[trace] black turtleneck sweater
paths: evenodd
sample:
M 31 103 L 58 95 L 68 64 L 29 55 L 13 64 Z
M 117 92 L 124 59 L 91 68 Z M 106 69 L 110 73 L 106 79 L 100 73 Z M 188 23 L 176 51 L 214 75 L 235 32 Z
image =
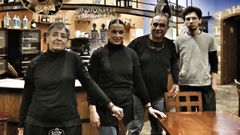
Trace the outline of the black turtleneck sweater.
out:
M 126 124 L 131 120 L 132 112 L 132 101 L 131 103 L 133 92 L 133 87 L 137 88 L 136 89 L 136 95 L 139 96 L 143 103 L 145 104 L 149 102 L 149 97 L 141 74 L 140 67 L 137 55 L 132 49 L 128 48 L 123 45 L 116 45 L 109 43 L 103 47 L 96 50 L 92 55 L 90 61 L 89 72 L 92 77 L 97 83 L 104 91 L 113 102 L 115 104 L 121 107 L 123 107 L 124 111 L 124 120 Z M 101 105 L 90 98 L 91 104 L 97 105 L 97 110 L 100 115 L 101 121 L 101 125 L 115 125 L 117 124 L 112 117 L 112 115 L 104 110 L 104 107 L 100 107 Z
M 109 98 L 106 96 L 98 86 L 91 78 L 83 65 L 80 57 L 76 53 L 68 51 L 63 51 L 58 53 L 54 53 L 50 51 L 47 51 L 39 56 L 32 60 L 29 67 L 28 67 L 25 79 L 25 83 L 22 103 L 19 116 L 20 116 L 19 126 L 22 127 L 24 126 L 24 121 L 30 124 L 41 126 L 60 126 L 62 127 L 72 125 L 80 124 L 79 114 L 77 110 L 77 105 L 75 93 L 75 79 L 79 79 L 83 87 L 87 90 L 89 94 L 97 100 L 105 105 L 110 102 Z

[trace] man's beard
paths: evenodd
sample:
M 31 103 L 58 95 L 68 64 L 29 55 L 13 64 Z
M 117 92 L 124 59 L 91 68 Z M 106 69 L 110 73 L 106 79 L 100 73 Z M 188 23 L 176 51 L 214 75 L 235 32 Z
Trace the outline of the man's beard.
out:
M 189 25 L 188 30 L 193 32 L 197 30 L 197 27 L 191 26 L 190 27 Z

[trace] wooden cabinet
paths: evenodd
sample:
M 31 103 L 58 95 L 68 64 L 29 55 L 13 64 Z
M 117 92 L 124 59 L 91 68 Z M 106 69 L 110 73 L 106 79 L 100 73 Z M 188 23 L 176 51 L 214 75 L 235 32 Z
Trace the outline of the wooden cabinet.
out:
M 9 118 L 8 123 L 8 135 L 16 135 L 17 131 L 16 132 L 19 116 L 19 111 L 22 99 L 24 81 L 22 80 L 8 79 L 2 79 L 4 80 L 0 80 L 0 112 L 4 112 L 8 113 Z M 78 106 L 77 106 L 81 121 L 82 121 L 82 135 L 98 135 L 97 133 L 97 129 L 91 126 L 89 120 L 89 112 L 87 98 L 87 94 L 85 90 L 81 87 L 76 87 L 76 97 Z M 0 130 L 1 132 L 1 127 Z
M 6 37 L 6 30 L 2 29 L 0 29 L 0 74 L 3 74 L 7 72 L 7 62 L 6 58 L 7 54 L 7 41 L 5 37 Z

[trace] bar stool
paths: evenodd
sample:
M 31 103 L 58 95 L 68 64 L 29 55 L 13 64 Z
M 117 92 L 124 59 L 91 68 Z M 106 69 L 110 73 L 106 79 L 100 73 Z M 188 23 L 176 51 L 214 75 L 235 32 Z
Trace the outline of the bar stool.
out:
M 3 135 L 7 135 L 7 125 L 8 117 L 7 113 L 0 112 L 0 132 L 1 130 L 0 134 Z

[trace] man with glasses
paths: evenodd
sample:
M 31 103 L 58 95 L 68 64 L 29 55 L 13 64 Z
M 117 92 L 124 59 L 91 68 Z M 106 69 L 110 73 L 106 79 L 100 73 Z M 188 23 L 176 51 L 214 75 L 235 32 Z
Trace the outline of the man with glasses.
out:
M 183 13 L 183 17 L 185 24 L 187 28 L 187 32 L 177 37 L 176 42 L 176 50 L 179 55 L 180 59 L 180 66 L 179 79 L 180 91 L 188 91 L 193 90 L 202 92 L 203 110 L 206 111 L 216 111 L 216 102 L 214 89 L 215 90 L 217 86 L 216 81 L 216 77 L 218 69 L 217 46 L 215 43 L 213 36 L 200 30 L 200 26 L 202 19 L 202 12 L 199 8 L 190 6 L 185 9 Z
M 168 72 L 172 73 L 173 80 L 174 84 L 169 92 L 172 92 L 173 96 L 177 95 L 179 91 L 178 82 L 178 76 L 177 57 L 174 43 L 170 40 L 168 38 L 164 37 L 169 27 L 169 19 L 167 15 L 162 13 L 159 13 L 152 18 L 151 24 L 151 33 L 147 35 L 142 36 L 135 39 L 129 44 L 129 47 L 135 50 L 138 55 L 140 62 L 141 70 L 145 83 L 147 87 L 153 108 L 157 109 L 162 112 L 164 111 L 164 94 L 167 90 L 168 78 Z M 128 134 L 137 135 L 139 134 L 143 126 L 144 120 L 144 110 L 143 106 L 138 98 L 134 96 L 135 116 L 135 120 L 131 122 L 128 127 Z M 157 119 L 149 115 L 149 119 L 152 127 L 151 131 L 151 135 L 162 135 L 162 129 Z M 137 89 L 134 90 L 137 91 Z

